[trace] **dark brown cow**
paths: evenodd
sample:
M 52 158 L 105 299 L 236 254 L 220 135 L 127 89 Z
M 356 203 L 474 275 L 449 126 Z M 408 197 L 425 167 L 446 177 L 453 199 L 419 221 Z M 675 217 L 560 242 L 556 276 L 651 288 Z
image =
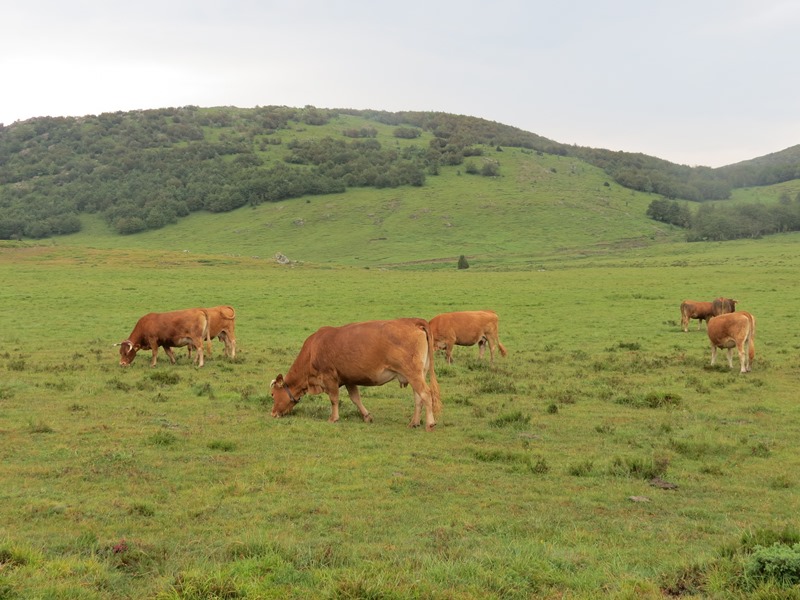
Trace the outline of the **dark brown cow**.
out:
M 729 367 L 733 369 L 732 349 L 736 348 L 739 354 L 740 362 L 740 373 L 750 372 L 755 353 L 755 333 L 756 325 L 754 316 L 748 312 L 740 311 L 716 316 L 709 320 L 707 327 L 708 336 L 711 343 L 711 365 L 715 365 L 717 348 L 726 348 L 727 352 Z
M 433 340 L 428 322 L 424 319 L 405 318 L 393 320 L 361 322 L 337 327 L 323 327 L 306 339 L 299 354 L 284 378 L 281 374 L 271 383 L 270 389 L 274 402 L 271 416 L 278 417 L 288 414 L 304 394 L 328 393 L 331 404 L 331 415 L 328 421 L 335 422 L 339 420 L 339 388 L 344 386 L 366 422 L 372 422 L 372 417 L 361 401 L 358 386 L 379 386 L 395 379 L 403 386 L 410 384 L 414 392 L 415 408 L 409 427 L 419 427 L 422 405 L 426 410 L 426 430 L 431 431 L 436 423 L 434 417 L 442 411 L 438 384 L 435 373 Z M 429 373 L 430 385 L 426 384 L 425 371 Z
M 194 346 L 197 351 L 197 363 L 200 368 L 204 365 L 203 342 L 208 333 L 208 320 L 206 311 L 202 309 L 187 309 L 163 313 L 150 313 L 140 318 L 128 338 L 120 343 L 120 366 L 126 366 L 131 365 L 139 349 L 150 349 L 152 353 L 151 368 L 156 365 L 159 346 L 163 347 L 173 365 L 176 361 L 172 348 L 188 345 Z
M 712 315 L 715 316 L 735 312 L 735 305 L 739 302 L 736 300 L 723 297 L 719 297 L 712 301 Z
M 703 321 L 707 322 L 713 315 L 713 307 L 712 302 L 708 302 L 688 300 L 684 300 L 680 305 L 681 319 L 681 327 L 684 332 L 688 332 L 688 328 L 690 319 L 698 319 L 698 331 Z
M 482 358 L 487 344 L 490 350 L 490 360 L 493 364 L 495 346 L 499 349 L 501 355 L 506 357 L 507 351 L 499 340 L 498 329 L 498 317 L 495 312 L 488 310 L 481 311 L 466 311 L 446 313 L 435 316 L 430 322 L 435 348 L 438 350 L 445 349 L 447 363 L 452 363 L 452 352 L 454 345 L 465 346 L 479 345 L 479 358 Z
M 225 346 L 225 355 L 235 359 L 236 346 L 235 329 L 235 309 L 231 306 L 224 305 L 210 308 L 202 308 L 207 314 L 209 324 L 207 337 L 208 345 L 206 350 L 210 357 L 212 353 L 210 340 L 217 338 L 223 342 Z M 192 348 L 191 344 L 188 348 L 190 358 L 192 354 Z

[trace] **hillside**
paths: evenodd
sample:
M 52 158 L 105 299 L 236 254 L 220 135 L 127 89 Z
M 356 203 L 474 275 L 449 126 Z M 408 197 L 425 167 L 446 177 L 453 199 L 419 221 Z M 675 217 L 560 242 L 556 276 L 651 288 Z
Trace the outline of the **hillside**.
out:
M 98 219 L 115 234 L 138 234 L 170 227 L 186 228 L 187 219 L 251 208 L 267 229 L 279 223 L 285 232 L 302 227 L 302 235 L 328 236 L 321 223 L 341 218 L 343 208 L 354 203 L 363 221 L 354 223 L 372 252 L 386 236 L 388 223 L 409 218 L 422 239 L 432 236 L 440 241 L 434 254 L 450 255 L 468 240 L 481 246 L 481 252 L 506 251 L 535 227 L 543 242 L 570 246 L 594 240 L 593 227 L 616 232 L 618 223 L 633 219 L 637 223 L 613 234 L 616 239 L 648 237 L 663 229 L 644 219 L 648 198 L 661 197 L 695 200 L 727 199 L 737 187 L 789 181 L 798 177 L 800 159 L 796 148 L 720 169 L 682 166 L 644 155 L 568 146 L 519 129 L 473 117 L 437 113 L 362 111 L 339 109 L 264 107 L 252 109 L 182 107 L 74 118 L 37 118 L 0 128 L 0 239 L 41 238 L 74 234 L 89 224 L 96 233 Z M 309 206 L 295 210 L 289 226 L 270 214 L 291 198 L 303 198 Z M 485 227 L 497 221 L 492 237 L 463 229 L 474 219 Z M 359 190 L 372 190 L 366 198 Z

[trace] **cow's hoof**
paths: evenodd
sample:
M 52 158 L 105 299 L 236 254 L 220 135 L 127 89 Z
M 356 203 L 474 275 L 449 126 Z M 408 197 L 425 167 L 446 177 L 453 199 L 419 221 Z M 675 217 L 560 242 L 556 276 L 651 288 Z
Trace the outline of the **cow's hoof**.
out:
M 433 431 L 436 426 L 436 423 L 432 423 L 434 424 L 426 425 L 426 431 L 429 431 L 427 432 Z
M 371 414 L 369 413 L 365 414 L 363 417 L 364 422 L 368 423 L 372 423 L 373 422 L 373 418 Z
M 415 428 L 419 427 L 420 423 L 418 420 L 417 422 L 411 421 L 408 425 L 409 428 Z

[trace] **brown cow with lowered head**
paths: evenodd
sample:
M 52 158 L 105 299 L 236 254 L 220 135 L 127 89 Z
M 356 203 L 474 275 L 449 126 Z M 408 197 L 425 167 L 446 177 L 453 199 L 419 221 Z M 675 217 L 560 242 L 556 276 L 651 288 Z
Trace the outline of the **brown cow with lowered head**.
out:
M 151 368 L 156 365 L 159 346 L 163 347 L 173 365 L 176 361 L 172 348 L 190 345 L 197 349 L 197 363 L 199 368 L 204 365 L 203 342 L 208 333 L 208 320 L 206 312 L 202 309 L 188 309 L 163 313 L 150 313 L 140 318 L 128 338 L 120 343 L 120 366 L 129 366 L 135 358 L 137 351 L 141 349 L 148 349 L 152 351 Z
M 279 374 L 271 383 L 270 389 L 274 402 L 271 416 L 278 417 L 288 414 L 304 394 L 328 393 L 331 404 L 330 423 L 339 420 L 339 388 L 344 386 L 365 422 L 372 422 L 372 417 L 361 401 L 358 386 L 379 386 L 395 379 L 403 386 L 410 384 L 414 392 L 415 408 L 409 427 L 419 427 L 422 405 L 426 411 L 426 428 L 429 432 L 436 424 L 434 416 L 442 412 L 439 389 L 435 374 L 433 341 L 428 321 L 416 318 L 400 319 L 354 323 L 338 327 L 323 327 L 307 338 L 285 377 Z M 430 385 L 426 384 L 425 371 L 429 373 Z
M 487 344 L 490 350 L 490 362 L 493 363 L 494 349 L 498 348 L 502 356 L 507 356 L 507 351 L 499 340 L 498 329 L 498 316 L 494 311 L 486 310 L 480 311 L 467 311 L 444 313 L 436 316 L 430 320 L 431 331 L 434 339 L 434 344 L 437 350 L 445 349 L 447 363 L 452 363 L 452 351 L 454 345 L 466 346 L 479 345 L 479 358 L 482 358 Z
M 729 367 L 733 369 L 732 349 L 736 348 L 739 354 L 740 362 L 740 373 L 750 372 L 755 353 L 754 343 L 756 322 L 753 314 L 743 311 L 716 316 L 709 320 L 707 327 L 708 336 L 711 343 L 711 365 L 715 365 L 717 348 L 726 348 L 727 352 Z

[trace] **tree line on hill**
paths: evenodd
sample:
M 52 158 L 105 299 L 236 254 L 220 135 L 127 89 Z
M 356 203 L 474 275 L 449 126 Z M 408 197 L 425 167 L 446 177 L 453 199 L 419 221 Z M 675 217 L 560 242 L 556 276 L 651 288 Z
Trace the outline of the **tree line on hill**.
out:
M 720 169 L 680 166 L 649 156 L 564 145 L 513 127 L 473 117 L 434 112 L 393 112 L 361 110 L 275 107 L 205 109 L 188 107 L 109 113 L 80 117 L 41 117 L 0 127 L 0 239 L 25 237 L 39 238 L 79 231 L 81 213 L 99 213 L 120 235 L 159 228 L 198 210 L 218 212 L 305 195 L 339 193 L 350 187 L 376 187 L 421 186 L 443 166 L 465 165 L 466 174 L 498 176 L 498 162 L 486 160 L 481 168 L 468 159 L 483 154 L 484 148 L 519 147 L 562 156 L 574 156 L 604 169 L 615 181 L 630 188 L 693 201 L 728 198 L 733 187 L 768 184 L 800 177 L 800 156 L 784 153 Z M 343 129 L 338 135 L 296 136 L 297 129 L 323 126 L 339 115 L 360 118 L 364 125 Z M 386 145 L 378 142 L 376 124 L 392 127 L 393 136 L 412 143 Z M 413 143 L 424 132 L 430 133 L 427 142 Z
M 744 238 L 758 238 L 770 234 L 800 231 L 800 193 L 793 199 L 787 194 L 782 195 L 777 204 L 767 205 L 750 203 L 725 205 L 717 203 L 701 204 L 693 213 L 687 204 L 666 199 L 655 199 L 648 205 L 647 214 L 650 218 L 687 229 L 687 241 L 721 241 Z

